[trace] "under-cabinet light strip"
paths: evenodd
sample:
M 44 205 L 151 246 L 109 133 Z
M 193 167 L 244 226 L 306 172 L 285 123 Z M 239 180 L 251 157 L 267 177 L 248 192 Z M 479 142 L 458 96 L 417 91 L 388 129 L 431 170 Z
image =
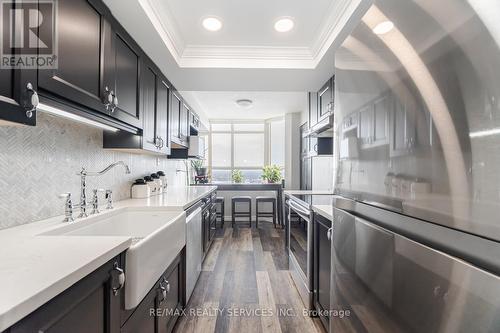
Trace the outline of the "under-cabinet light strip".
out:
M 117 132 L 118 129 L 108 125 L 100 123 L 96 121 L 62 110 L 46 104 L 41 103 L 37 106 L 37 110 L 53 115 L 58 116 L 72 120 L 95 127 L 103 129 L 108 131 Z

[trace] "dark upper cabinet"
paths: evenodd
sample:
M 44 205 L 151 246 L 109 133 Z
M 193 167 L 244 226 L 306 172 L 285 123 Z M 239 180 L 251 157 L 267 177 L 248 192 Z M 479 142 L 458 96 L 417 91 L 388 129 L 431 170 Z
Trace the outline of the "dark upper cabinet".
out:
M 316 125 L 329 118 L 333 112 L 334 94 L 334 77 L 333 77 L 327 81 L 318 92 L 309 92 L 309 128 L 312 129 Z
M 316 92 L 310 92 L 309 95 L 309 128 L 311 128 L 318 123 L 318 93 Z
M 161 143 L 156 130 L 156 91 L 157 77 L 152 68 L 145 64 L 144 63 L 141 78 L 141 111 L 143 114 L 143 119 L 142 148 L 147 150 L 158 151 Z
M 111 90 L 114 85 L 113 76 L 105 75 L 105 58 L 106 50 L 111 45 L 104 42 L 111 39 L 111 27 L 104 17 L 106 9 L 100 1 L 82 0 L 58 0 L 57 19 L 58 45 L 58 69 L 38 69 L 38 87 L 39 93 L 50 97 L 54 96 L 104 114 L 109 113 L 104 103 L 107 97 L 105 89 Z
M 189 123 L 190 115 L 190 111 L 189 107 L 185 104 L 184 103 L 181 105 L 180 120 L 180 137 L 183 144 L 187 144 L 190 132 L 190 127 Z
M 181 118 L 182 100 L 180 96 L 177 92 L 172 92 L 171 94 L 170 113 L 171 111 L 170 120 L 170 124 L 171 140 L 174 145 L 179 145 L 183 146 L 182 136 L 181 129 Z
M 170 85 L 161 75 L 159 71 L 151 62 L 141 61 L 140 66 L 140 81 L 139 85 L 140 89 L 139 100 L 140 110 L 139 108 L 142 131 L 139 135 L 122 131 L 114 133 L 104 132 L 104 148 L 113 149 L 123 149 L 141 151 L 146 151 L 166 155 L 170 154 L 169 112 Z
M 201 123 L 199 118 L 196 113 L 192 112 L 190 112 L 190 122 L 189 120 L 190 126 L 190 135 L 194 133 L 196 135 L 198 134 L 200 127 Z
M 326 118 L 330 115 L 333 110 L 334 94 L 334 90 L 333 86 L 334 78 L 329 79 L 320 90 L 318 94 L 318 122 Z
M 36 69 L 12 69 L 2 68 L 0 71 L 0 125 L 5 121 L 11 123 L 19 123 L 33 126 L 36 125 L 36 112 L 32 111 L 33 107 L 31 100 L 34 91 L 27 88 L 29 83 L 34 88 L 36 85 Z M 3 36 L 3 47 L 6 48 L 8 42 L 9 33 L 5 32 Z M 2 3 L 2 6 L 8 6 L 14 9 L 21 4 L 13 2 L 9 3 Z M 15 51 L 11 48 L 9 53 L 14 55 Z M 12 34 L 15 38 L 15 32 Z
M 140 84 L 139 80 L 140 70 L 140 49 L 119 24 L 114 24 L 111 33 L 111 46 L 106 46 L 106 50 L 111 53 L 105 55 L 105 77 L 109 78 L 110 86 L 104 86 L 106 98 L 108 94 L 112 94 L 114 104 L 110 109 L 110 115 L 115 118 L 137 128 L 142 128 L 142 122 L 140 110 Z
M 123 267 L 119 264 L 122 257 L 118 257 L 104 265 L 20 321 L 10 328 L 9 333 L 54 332 L 72 332 L 76 333 L 97 332 L 116 333 L 120 332 L 120 313 L 121 299 L 123 294 L 122 289 L 115 294 L 112 289 L 118 287 L 118 276 L 119 272 L 116 268 Z
M 160 150 L 162 153 L 169 154 L 170 152 L 170 144 L 171 146 L 170 137 L 169 119 L 170 111 L 169 105 L 170 91 L 170 87 L 168 83 L 164 80 L 157 76 L 157 93 L 156 116 L 156 135 L 160 141 Z

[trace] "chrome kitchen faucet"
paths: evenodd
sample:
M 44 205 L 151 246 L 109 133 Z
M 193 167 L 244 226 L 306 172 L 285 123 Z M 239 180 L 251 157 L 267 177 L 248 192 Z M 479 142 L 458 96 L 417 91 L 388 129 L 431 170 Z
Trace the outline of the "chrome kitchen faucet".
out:
M 81 182 L 80 201 L 79 205 L 80 211 L 79 218 L 88 217 L 87 210 L 87 206 L 86 183 L 86 177 L 92 176 L 92 177 L 96 176 L 100 176 L 105 174 L 116 166 L 121 165 L 125 168 L 125 174 L 131 174 L 130 170 L 127 164 L 122 161 L 117 162 L 113 163 L 101 171 L 99 172 L 88 172 L 84 167 L 78 174 L 81 178 Z M 107 191 L 106 194 L 108 198 L 108 209 L 112 208 L 111 195 L 111 191 Z

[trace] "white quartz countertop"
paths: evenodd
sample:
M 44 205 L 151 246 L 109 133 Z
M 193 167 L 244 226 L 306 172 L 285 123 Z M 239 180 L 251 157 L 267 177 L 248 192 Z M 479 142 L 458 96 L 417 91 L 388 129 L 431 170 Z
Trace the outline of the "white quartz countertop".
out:
M 6 229 L 0 231 L 0 331 L 5 330 L 116 256 L 124 251 L 131 245 L 132 241 L 130 237 L 87 236 L 43 236 L 38 234 L 62 226 L 63 216 L 53 218 Z M 169 209 L 184 210 L 211 192 L 215 190 L 216 186 L 195 186 L 191 187 L 169 187 L 163 194 L 145 199 L 129 199 L 114 203 L 115 209 L 130 207 L 165 207 Z M 101 215 L 106 213 L 103 207 Z
M 331 205 L 312 205 L 312 210 L 318 214 L 319 214 L 328 219 L 333 220 L 333 206 Z

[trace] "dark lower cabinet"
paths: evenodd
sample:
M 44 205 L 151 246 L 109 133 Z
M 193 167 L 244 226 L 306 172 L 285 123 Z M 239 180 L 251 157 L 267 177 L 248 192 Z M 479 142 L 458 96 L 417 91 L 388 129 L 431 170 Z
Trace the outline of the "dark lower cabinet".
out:
M 124 324 L 121 329 L 122 333 L 171 333 L 181 312 L 184 301 L 183 297 L 184 293 L 184 275 L 183 250 L 160 278 L 136 309 L 129 311 L 122 311 L 122 321 L 125 320 Z
M 314 237 L 313 260 L 313 302 L 315 309 L 318 313 L 322 323 L 325 329 L 328 330 L 329 324 L 329 319 L 328 312 L 330 309 L 330 290 L 331 268 L 331 244 L 332 226 L 330 220 L 320 215 L 316 214 L 314 216 Z
M 116 267 L 123 267 L 120 263 L 124 256 L 119 256 L 110 261 L 68 289 L 10 328 L 9 333 L 31 333 L 36 332 L 65 333 L 69 332 L 76 333 L 86 333 L 90 332 L 101 333 L 112 333 L 120 331 L 120 314 L 121 298 L 123 294 L 123 289 L 118 291 L 116 295 L 113 291 L 118 285 Z

